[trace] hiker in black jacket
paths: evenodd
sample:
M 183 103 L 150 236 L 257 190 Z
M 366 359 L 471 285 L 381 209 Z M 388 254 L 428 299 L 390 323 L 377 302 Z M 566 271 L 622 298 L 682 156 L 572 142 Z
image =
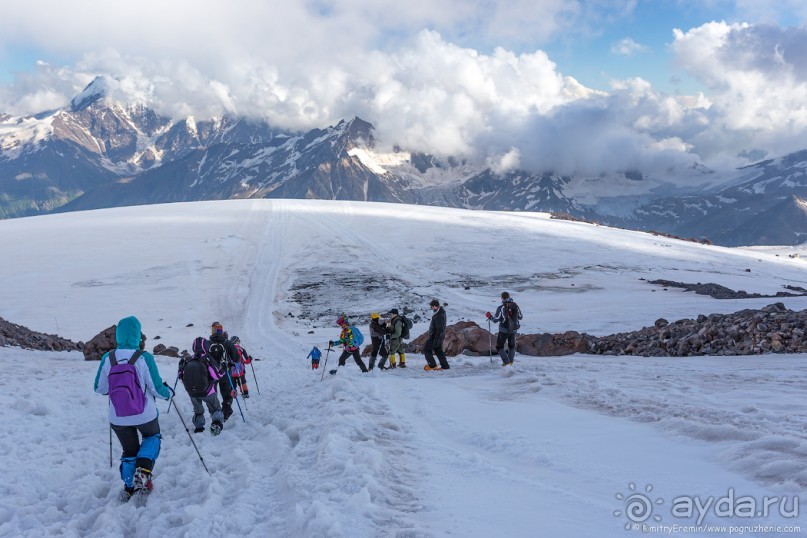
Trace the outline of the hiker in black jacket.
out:
M 486 313 L 486 317 L 492 322 L 499 323 L 498 334 L 496 344 L 497 351 L 503 362 L 502 366 L 512 365 L 515 356 L 517 332 L 520 327 L 520 321 L 523 317 L 519 307 L 510 296 L 508 292 L 504 291 L 501 295 L 502 304 L 497 309 L 494 315 L 489 312 Z M 507 350 L 505 350 L 505 342 L 507 342 Z
M 217 362 L 216 367 L 222 370 L 229 371 L 229 368 L 240 360 L 239 356 L 234 344 L 229 339 L 223 329 L 222 323 L 214 322 L 211 326 L 211 335 L 208 348 L 210 356 Z M 219 388 L 222 399 L 222 409 L 224 421 L 227 421 L 233 412 L 232 406 L 234 398 L 237 397 L 229 376 L 225 376 L 219 382 Z
M 381 358 L 378 366 L 382 370 L 388 369 L 385 364 L 388 357 L 388 350 L 386 344 L 386 337 L 388 333 L 388 329 L 382 321 L 379 314 L 375 312 L 371 314 L 370 332 L 372 343 L 372 351 L 368 369 L 373 370 L 375 366 L 377 357 L 380 352 Z
M 430 303 L 430 307 L 434 313 L 430 323 L 429 332 L 429 336 L 424 346 L 423 351 L 428 364 L 423 369 L 428 371 L 437 370 L 443 370 L 450 369 L 447 359 L 442 347 L 445 336 L 446 324 L 446 312 L 437 299 L 433 299 Z M 434 354 L 436 354 L 440 363 L 439 367 L 434 360 Z

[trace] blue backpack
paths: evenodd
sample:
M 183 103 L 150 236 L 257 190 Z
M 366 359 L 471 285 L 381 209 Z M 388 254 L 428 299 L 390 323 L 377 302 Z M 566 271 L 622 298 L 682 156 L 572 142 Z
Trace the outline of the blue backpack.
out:
M 364 338 L 362 334 L 359 329 L 355 326 L 351 326 L 351 330 L 353 335 L 353 343 L 355 347 L 359 347 L 363 344 Z

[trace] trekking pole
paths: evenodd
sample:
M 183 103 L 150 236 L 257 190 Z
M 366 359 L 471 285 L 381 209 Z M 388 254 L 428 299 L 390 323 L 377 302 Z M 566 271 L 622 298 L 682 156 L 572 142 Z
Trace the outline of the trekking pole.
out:
M 177 407 L 177 414 L 184 428 L 190 439 L 204 468 L 208 474 L 212 476 L 204 461 L 204 460 L 184 420 L 181 413 Z M 173 400 L 174 394 L 174 390 L 170 389 L 166 383 L 165 386 L 171 390 Z M 175 403 L 174 405 L 176 408 L 177 406 Z
M 489 330 L 488 328 L 489 336 L 489 352 L 490 364 L 492 364 L 492 339 L 491 326 L 491 322 L 489 318 L 488 319 L 488 324 Z
M 246 422 L 243 412 L 241 408 L 240 403 L 238 398 L 238 394 L 234 386 L 229 370 L 229 366 L 225 365 L 226 370 L 226 374 L 233 393 L 235 393 L 234 399 L 239 409 L 243 421 Z
M 178 374 L 173 387 L 171 390 L 172 395 L 169 401 L 169 405 L 166 414 L 169 414 L 173 400 L 174 396 L 174 392 L 178 381 Z
M 326 353 L 326 357 L 322 372 L 321 381 L 324 379 L 324 374 L 326 370 L 328 357 L 331 350 L 330 346 L 329 348 L 328 346 Z
M 112 458 L 112 431 L 111 424 L 110 422 L 109 429 L 109 455 L 110 469 L 113 465 Z
M 250 365 L 253 373 L 253 376 L 258 393 L 260 396 L 260 391 L 259 387 L 255 373 L 254 366 L 252 363 L 254 361 L 250 361 Z

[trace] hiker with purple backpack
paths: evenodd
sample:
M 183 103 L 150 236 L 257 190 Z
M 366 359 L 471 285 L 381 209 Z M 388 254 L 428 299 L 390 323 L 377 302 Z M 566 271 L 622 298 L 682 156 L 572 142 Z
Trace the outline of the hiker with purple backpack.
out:
M 103 355 L 94 383 L 94 392 L 109 396 L 109 421 L 121 444 L 122 450 L 120 473 L 125 486 L 122 497 L 125 501 L 136 492 L 147 493 L 152 490 L 152 473 L 155 462 L 160 452 L 161 437 L 155 398 L 170 399 L 170 389 L 162 380 L 152 355 L 144 350 L 145 340 L 141 340 L 141 325 L 137 317 L 131 316 L 119 321 L 116 328 L 116 349 Z

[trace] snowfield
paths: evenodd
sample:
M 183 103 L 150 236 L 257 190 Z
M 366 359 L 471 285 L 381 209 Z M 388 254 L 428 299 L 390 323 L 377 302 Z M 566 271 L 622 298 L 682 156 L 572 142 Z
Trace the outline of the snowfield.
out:
M 350 202 L 251 200 L 132 207 L 0 221 L 4 238 L 0 316 L 33 329 L 85 341 L 129 314 L 141 319 L 149 350 L 158 343 L 185 349 L 217 319 L 254 355 L 258 387 L 249 372 L 251 398 L 243 402 L 245 423 L 236 411 L 219 437 L 192 435 L 212 476 L 207 475 L 175 410 L 158 401 L 164 444 L 155 468 L 155 490 L 145 507 L 118 503 L 120 446 L 114 438 L 112 467 L 105 398 L 91 392 L 98 362 L 85 362 L 82 355 L 0 348 L 2 367 L 0 469 L 0 536 L 200 536 L 593 537 L 653 534 L 781 536 L 807 534 L 802 497 L 807 486 L 807 360 L 799 355 L 679 359 L 586 356 L 537 358 L 518 355 L 513 369 L 484 357 L 450 357 L 451 371 L 425 373 L 423 355 L 407 356 L 408 370 L 361 372 L 352 361 L 324 381 L 305 358 L 311 348 L 337 336 L 336 315 L 346 311 L 366 334 L 370 312 L 409 307 L 416 318 L 413 337 L 427 330 L 429 299 L 445 301 L 449 324 L 465 319 L 482 323 L 503 289 L 511 292 L 525 314 L 521 332 L 581 331 L 599 335 L 638 329 L 660 317 L 673 320 L 782 302 L 793 310 L 807 309 L 807 297 L 722 300 L 647 284 L 652 279 L 719 284 L 751 293 L 776 294 L 784 285 L 806 286 L 807 261 L 772 249 L 725 249 L 581 223 L 550 220 L 546 214 L 479 212 L 430 207 Z M 156 357 L 164 381 L 174 384 L 176 359 Z M 180 385 L 176 404 L 186 424 L 190 424 L 191 403 Z M 807 256 L 807 248 L 785 250 Z

